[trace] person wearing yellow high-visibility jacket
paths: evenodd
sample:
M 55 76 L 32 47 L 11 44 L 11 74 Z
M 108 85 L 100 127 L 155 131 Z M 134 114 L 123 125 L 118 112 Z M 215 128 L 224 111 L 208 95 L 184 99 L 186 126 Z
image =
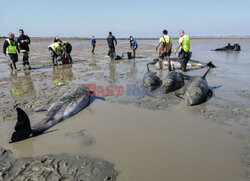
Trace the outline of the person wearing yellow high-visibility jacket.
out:
M 13 33 L 9 33 L 9 38 L 5 40 L 3 47 L 3 51 L 4 55 L 8 54 L 10 59 L 9 64 L 9 65 L 12 71 L 14 68 L 15 72 L 17 70 L 16 65 L 17 60 L 18 62 L 18 56 L 17 52 L 20 53 L 20 52 L 17 41 L 16 42 L 15 37 Z
M 62 59 L 63 57 L 63 49 L 64 51 L 63 47 L 63 43 L 59 42 L 54 42 L 56 43 L 53 43 L 48 47 L 50 52 L 51 52 L 51 56 L 53 64 L 56 65 L 58 64 L 58 59 Z
M 189 36 L 185 35 L 185 34 L 184 30 L 180 30 L 179 33 L 180 37 L 179 39 L 179 43 L 175 51 L 175 55 L 177 51 L 180 47 L 181 48 L 181 52 L 180 50 L 178 57 L 178 61 L 180 62 L 182 71 L 185 72 L 186 72 L 186 66 L 191 56 L 191 54 L 189 50 L 190 50 L 190 41 Z

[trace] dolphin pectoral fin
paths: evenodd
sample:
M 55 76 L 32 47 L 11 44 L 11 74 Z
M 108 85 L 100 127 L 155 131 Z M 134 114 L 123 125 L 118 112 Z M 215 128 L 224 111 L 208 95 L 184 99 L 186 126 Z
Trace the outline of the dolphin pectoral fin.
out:
M 40 109 L 35 110 L 35 112 L 45 112 L 49 110 L 45 109 L 42 108 Z
M 182 74 L 182 75 L 185 81 L 186 80 L 190 80 L 191 78 L 191 76 L 186 75 Z
M 32 132 L 30 124 L 30 121 L 27 115 L 22 109 L 18 108 L 16 108 L 18 116 L 17 121 L 17 122 L 14 129 L 15 129 L 14 133 L 13 133 L 11 138 L 11 142 L 15 142 L 23 140 L 30 137 L 30 136 Z
M 212 68 L 216 68 L 216 67 L 211 61 L 206 64 L 207 66 Z
M 178 92 L 175 92 L 175 96 L 179 98 L 184 99 L 184 95 Z

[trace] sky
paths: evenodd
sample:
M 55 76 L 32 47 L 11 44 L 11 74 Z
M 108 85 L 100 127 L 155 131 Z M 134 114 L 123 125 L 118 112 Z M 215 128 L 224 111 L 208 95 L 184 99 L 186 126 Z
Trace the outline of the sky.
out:
M 117 37 L 127 37 L 131 35 L 143 38 L 158 37 L 162 35 L 162 30 L 167 29 L 170 36 L 178 36 L 179 29 L 184 29 L 186 34 L 193 36 L 243 36 L 250 35 L 250 0 L 209 0 L 205 1 L 197 0 L 180 0 L 176 1 L 162 0 L 7 0 L 1 0 L 0 23 L 0 36 L 7 36 L 10 31 L 17 35 L 20 28 L 24 29 L 25 33 L 32 37 L 52 37 L 56 36 L 65 37 L 89 37 L 93 35 L 98 38 L 106 37 L 110 30 Z

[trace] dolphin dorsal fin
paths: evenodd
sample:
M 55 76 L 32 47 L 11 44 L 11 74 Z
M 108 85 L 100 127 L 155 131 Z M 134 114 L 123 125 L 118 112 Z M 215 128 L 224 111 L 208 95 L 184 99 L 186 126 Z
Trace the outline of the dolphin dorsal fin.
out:
M 149 66 L 150 63 L 147 63 L 147 70 L 150 71 Z
M 30 121 L 27 115 L 22 109 L 18 108 L 16 108 L 18 116 L 16 125 L 15 126 L 15 130 L 12 135 L 10 143 L 20 141 L 28 138 L 32 132 L 30 124 Z
M 175 71 L 175 67 L 173 63 L 172 65 L 173 69 L 173 71 Z
M 210 71 L 211 67 L 209 67 L 207 71 L 206 71 L 202 77 L 203 78 L 205 78 L 209 71 Z
M 29 131 L 31 130 L 30 121 L 27 115 L 22 109 L 18 108 L 16 108 L 18 116 L 17 118 L 17 122 L 15 126 L 15 130 L 17 131 L 21 131 L 24 130 Z

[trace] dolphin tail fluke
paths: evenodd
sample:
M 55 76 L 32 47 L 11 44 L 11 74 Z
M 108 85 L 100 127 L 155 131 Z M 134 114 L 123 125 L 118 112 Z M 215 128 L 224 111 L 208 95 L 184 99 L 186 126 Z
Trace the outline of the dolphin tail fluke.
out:
M 15 129 L 14 133 L 12 135 L 10 143 L 11 142 L 15 142 L 23 140 L 28 138 L 32 132 L 30 124 L 30 121 L 27 115 L 22 109 L 18 108 L 16 108 L 18 116 L 17 121 L 17 122 L 14 129 Z
M 211 61 L 206 64 L 207 66 L 212 68 L 216 68 L 216 67 Z
M 175 96 L 182 99 L 184 98 L 184 95 L 178 92 L 175 92 Z

